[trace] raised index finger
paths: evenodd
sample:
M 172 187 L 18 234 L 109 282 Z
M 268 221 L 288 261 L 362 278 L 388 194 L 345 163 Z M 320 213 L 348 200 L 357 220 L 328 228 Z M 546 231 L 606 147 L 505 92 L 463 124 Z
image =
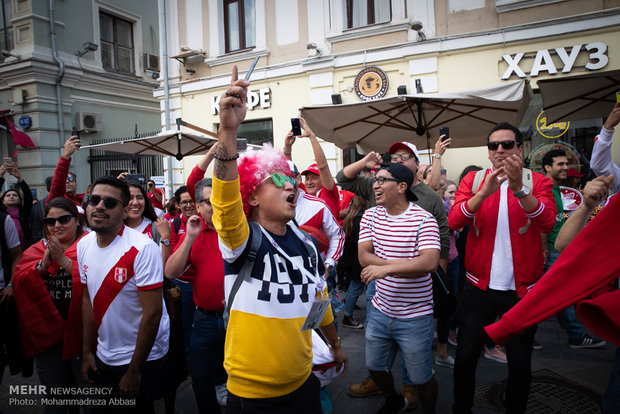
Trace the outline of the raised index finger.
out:
M 238 69 L 237 65 L 233 65 L 232 72 L 231 84 L 232 84 L 238 80 Z

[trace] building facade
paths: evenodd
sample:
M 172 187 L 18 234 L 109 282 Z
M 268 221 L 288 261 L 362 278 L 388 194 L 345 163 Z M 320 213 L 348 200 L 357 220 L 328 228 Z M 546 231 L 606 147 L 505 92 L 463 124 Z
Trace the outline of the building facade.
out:
M 167 37 L 170 59 L 170 116 L 216 132 L 218 98 L 228 87 L 232 65 L 237 64 L 243 76 L 255 56 L 261 58 L 252 76 L 247 118 L 240 133 L 252 143 L 270 142 L 281 148 L 292 117 L 298 116 L 298 109 L 309 105 L 332 104 L 332 95 L 339 95 L 342 103 L 358 102 L 354 81 L 360 70 L 370 66 L 379 67 L 387 75 L 388 83 L 385 96 L 397 96 L 399 86 L 405 86 L 407 92 L 450 92 L 485 87 L 526 78 L 537 93 L 537 80 L 593 73 L 605 73 L 620 69 L 620 0 L 581 1 L 577 0 L 168 0 L 167 5 Z M 604 120 L 600 118 L 572 122 L 560 138 L 587 155 Z M 471 164 L 488 165 L 485 147 L 449 150 L 443 161 L 450 166 L 448 178 L 456 178 L 464 166 Z M 542 100 L 536 92 L 521 126 L 532 131 L 525 153 L 550 140 L 539 133 Z M 314 162 L 310 145 L 302 140 L 294 145 L 293 158 L 300 169 Z M 342 150 L 329 143 L 322 143 L 334 174 L 346 161 Z M 176 167 L 186 176 L 196 162 L 190 157 Z M 620 163 L 620 146 L 614 146 L 614 160 Z M 399 138 L 386 136 L 386 148 Z M 163 100 L 161 87 L 154 95 Z M 458 131 L 450 131 L 453 137 L 458 138 Z
M 0 73 L 0 110 L 9 115 L 15 125 L 21 125 L 36 145 L 36 149 L 20 150 L 16 158 L 24 178 L 40 197 L 46 194 L 44 178 L 52 175 L 65 141 L 74 129 L 81 130 L 83 145 L 99 141 L 159 130 L 161 125 L 159 103 L 153 96 L 159 74 L 159 16 L 156 2 L 152 0 L 135 0 L 130 2 L 121 0 L 66 0 L 62 1 L 24 0 L 1 0 L 2 5 Z M 92 160 L 88 149 L 74 154 L 71 168 L 78 176 L 79 191 L 83 192 L 91 181 Z M 11 138 L 5 131 L 0 131 L 3 157 L 14 156 Z M 97 168 L 97 175 L 115 172 L 119 167 L 108 164 Z

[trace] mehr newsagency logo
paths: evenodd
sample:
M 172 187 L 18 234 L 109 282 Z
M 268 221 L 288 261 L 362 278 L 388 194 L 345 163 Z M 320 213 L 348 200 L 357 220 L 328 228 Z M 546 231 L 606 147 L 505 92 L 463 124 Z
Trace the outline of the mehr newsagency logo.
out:
M 378 67 L 371 66 L 363 69 L 356 75 L 354 82 L 354 88 L 356 93 L 362 100 L 366 101 L 378 99 L 383 97 L 386 95 L 388 87 L 388 79 L 386 73 Z

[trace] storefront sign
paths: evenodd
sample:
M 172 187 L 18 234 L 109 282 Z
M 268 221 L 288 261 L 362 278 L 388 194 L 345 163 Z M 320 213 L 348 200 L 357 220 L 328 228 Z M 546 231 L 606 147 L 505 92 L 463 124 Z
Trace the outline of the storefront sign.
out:
M 589 54 L 589 59 L 587 64 L 585 64 L 585 68 L 589 70 L 598 70 L 606 67 L 610 59 L 607 55 L 607 45 L 602 42 L 594 42 L 584 45 L 581 44 L 575 45 L 568 51 L 563 47 L 552 49 L 537 50 L 529 75 L 531 77 L 536 77 L 542 72 L 546 72 L 549 74 L 556 74 L 558 70 L 550 54 L 554 51 L 560 59 L 562 64 L 561 73 L 570 73 L 580 53 L 584 52 Z M 506 54 L 502 56 L 508 67 L 500 79 L 508 80 L 513 73 L 521 78 L 527 78 L 526 73 L 521 65 L 521 61 L 526 52 L 520 52 L 514 55 Z
M 388 78 L 384 71 L 377 67 L 366 67 L 358 73 L 354 81 L 354 89 L 359 98 L 365 101 L 377 99 L 384 97 L 388 88 Z
M 270 88 L 261 88 L 261 89 L 248 92 L 248 98 L 246 104 L 247 109 L 252 110 L 259 105 L 263 109 L 269 108 L 271 104 Z M 219 111 L 220 95 L 211 98 L 212 102 L 211 109 L 212 107 L 212 115 L 217 115 Z
M 548 125 L 547 126 L 546 119 L 547 121 L 546 115 L 543 110 L 537 117 L 536 126 L 539 133 L 546 138 L 551 139 L 555 139 L 560 137 L 565 134 L 568 130 L 571 122 L 558 122 Z

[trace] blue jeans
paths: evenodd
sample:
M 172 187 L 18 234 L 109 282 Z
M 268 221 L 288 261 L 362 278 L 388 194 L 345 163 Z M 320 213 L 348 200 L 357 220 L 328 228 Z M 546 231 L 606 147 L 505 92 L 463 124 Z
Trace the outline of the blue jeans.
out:
M 359 297 L 364 291 L 365 284 L 358 280 L 350 280 L 349 288 L 348 288 L 345 299 L 346 303 L 345 304 L 344 315 L 348 317 L 353 316 L 354 308 L 357 301 Z
M 370 315 L 374 308 L 372 304 L 372 300 L 376 292 L 376 281 L 374 280 L 367 285 L 366 291 L 367 303 L 367 307 L 365 325 L 368 325 Z M 413 385 L 412 381 L 409 378 L 405 362 L 403 357 L 401 362 L 402 372 L 402 380 L 404 384 Z
M 433 314 L 403 319 L 391 317 L 376 309 L 372 309 L 365 332 L 366 342 L 366 364 L 368 369 L 372 371 L 386 371 L 391 370 L 399 347 L 402 352 L 402 358 L 411 376 L 411 382 L 415 384 L 426 384 L 432 377 L 432 348 L 434 325 Z
M 224 358 L 224 345 L 226 332 L 223 317 L 210 314 L 195 310 L 194 325 L 191 337 L 188 356 L 192 385 L 200 413 L 207 413 L 220 412 L 215 392 L 215 386 L 226 382 L 227 376 L 223 366 Z
M 181 303 L 182 305 L 182 323 L 184 335 L 185 349 L 186 356 L 188 355 L 190 339 L 192 332 L 192 328 L 194 321 L 194 314 L 196 306 L 193 301 L 193 284 L 175 279 L 172 284 L 181 288 L 183 295 Z
M 617 348 L 614 355 L 614 359 L 607 389 L 603 397 L 602 412 L 604 414 L 620 413 L 620 348 Z
M 569 340 L 581 340 L 585 335 L 581 323 L 578 321 L 576 312 L 575 305 L 572 305 L 567 308 L 559 312 L 557 315 L 560 326 L 566 330 Z M 560 255 L 560 252 L 554 251 L 550 251 L 548 259 L 544 269 L 545 272 L 553 265 Z

